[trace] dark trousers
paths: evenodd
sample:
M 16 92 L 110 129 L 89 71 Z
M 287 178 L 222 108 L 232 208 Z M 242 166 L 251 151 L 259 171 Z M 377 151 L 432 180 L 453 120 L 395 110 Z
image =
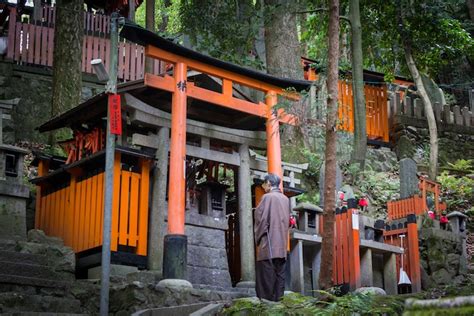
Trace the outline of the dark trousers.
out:
M 272 301 L 277 301 L 283 296 L 285 287 L 285 272 L 286 258 L 275 258 L 271 260 L 264 260 L 256 262 L 256 292 L 258 298 L 265 299 Z

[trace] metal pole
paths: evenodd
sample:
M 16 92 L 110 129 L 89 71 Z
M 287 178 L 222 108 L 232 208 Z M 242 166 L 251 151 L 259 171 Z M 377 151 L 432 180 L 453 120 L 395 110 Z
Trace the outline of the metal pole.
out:
M 101 265 L 101 281 L 100 304 L 100 315 L 104 316 L 108 315 L 109 300 L 110 266 L 111 224 L 113 185 L 113 175 L 115 144 L 115 135 L 111 134 L 110 127 L 110 110 L 107 104 L 107 114 L 105 168 L 105 198 L 103 228 L 103 239 Z M 114 12 L 111 16 L 110 34 L 111 38 L 109 68 L 109 81 L 107 82 L 106 91 L 109 94 L 117 94 L 117 72 L 118 50 L 118 24 L 119 14 Z

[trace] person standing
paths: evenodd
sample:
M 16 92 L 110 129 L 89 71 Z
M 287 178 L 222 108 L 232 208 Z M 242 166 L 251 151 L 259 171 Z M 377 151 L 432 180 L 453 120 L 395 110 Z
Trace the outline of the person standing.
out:
M 263 196 L 255 211 L 255 222 L 254 226 L 255 240 L 257 250 L 256 261 L 256 291 L 257 297 L 273 301 L 277 301 L 284 295 L 285 281 L 285 269 L 287 253 L 290 212 L 290 201 L 282 192 L 279 187 L 281 180 L 277 175 L 271 173 L 265 176 L 262 186 L 266 193 Z

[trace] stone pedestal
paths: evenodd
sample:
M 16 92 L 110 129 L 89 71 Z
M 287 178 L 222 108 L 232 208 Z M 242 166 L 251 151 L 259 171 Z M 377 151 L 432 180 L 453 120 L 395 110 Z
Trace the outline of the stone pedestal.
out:
M 226 289 L 232 287 L 228 264 L 225 240 L 225 230 L 228 229 L 227 220 L 225 217 L 215 218 L 195 213 L 186 213 L 186 220 L 185 233 L 188 239 L 187 254 L 187 280 L 194 285 L 202 285 L 219 289 Z
M 361 286 L 364 287 L 372 287 L 373 285 L 373 276 L 372 255 L 372 250 L 370 249 L 362 249 L 361 252 L 360 264 L 361 266 Z
M 384 287 L 385 291 L 388 295 L 392 295 L 397 294 L 397 281 L 396 260 L 396 256 L 393 252 L 392 254 L 386 254 L 384 257 L 384 269 L 383 267 L 384 275 Z

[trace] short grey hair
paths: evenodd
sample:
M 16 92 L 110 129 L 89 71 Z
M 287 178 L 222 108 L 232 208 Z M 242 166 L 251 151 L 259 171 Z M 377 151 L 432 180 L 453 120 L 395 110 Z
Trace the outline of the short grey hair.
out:
M 264 179 L 264 182 L 269 182 L 272 187 L 279 187 L 281 180 L 279 176 L 275 174 L 271 173 L 270 173 L 266 175 Z

